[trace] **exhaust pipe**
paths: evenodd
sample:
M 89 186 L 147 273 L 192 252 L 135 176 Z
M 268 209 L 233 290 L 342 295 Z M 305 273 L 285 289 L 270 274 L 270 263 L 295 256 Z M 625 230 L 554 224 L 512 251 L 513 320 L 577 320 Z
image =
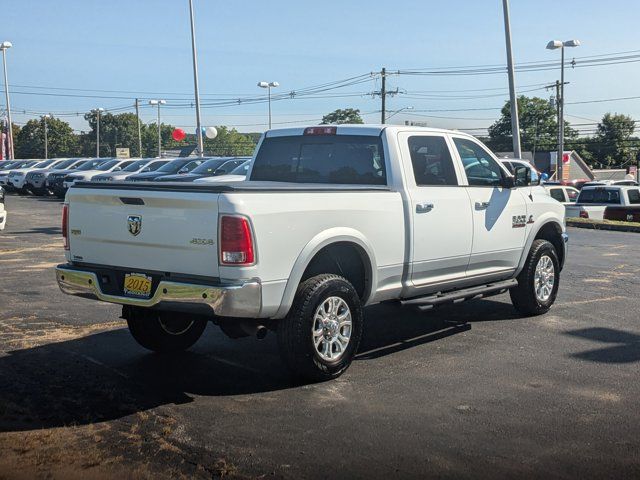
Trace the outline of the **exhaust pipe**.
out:
M 263 325 L 258 325 L 256 329 L 256 338 L 259 340 L 261 340 L 265 338 L 268 332 L 268 329 Z
M 268 332 L 268 329 L 264 325 L 253 322 L 241 321 L 239 325 L 243 332 L 250 336 L 254 336 L 258 339 L 261 340 L 265 338 Z

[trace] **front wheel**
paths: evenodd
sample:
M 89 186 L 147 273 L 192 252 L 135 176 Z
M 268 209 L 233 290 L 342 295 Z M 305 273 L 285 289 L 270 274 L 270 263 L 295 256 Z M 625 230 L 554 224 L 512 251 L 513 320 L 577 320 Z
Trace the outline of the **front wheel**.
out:
M 554 246 L 546 240 L 538 239 L 533 242 L 524 267 L 518 278 L 518 286 L 511 289 L 510 294 L 513 305 L 519 312 L 525 315 L 539 315 L 547 312 L 555 301 L 559 285 L 559 274 L 560 270 L 558 256 Z
M 358 348 L 363 328 L 363 315 L 361 301 L 355 289 L 345 278 L 331 274 L 321 274 L 302 282 L 298 288 L 290 313 L 278 323 L 278 340 L 281 356 L 292 372 L 305 380 L 322 381 L 338 377 L 349 367 Z
M 130 331 L 135 340 L 142 346 L 155 352 L 163 353 L 183 351 L 195 344 L 202 334 L 207 324 L 206 320 L 199 318 L 193 318 L 185 315 L 172 312 L 164 312 L 137 307 L 123 307 L 123 316 L 126 320 Z

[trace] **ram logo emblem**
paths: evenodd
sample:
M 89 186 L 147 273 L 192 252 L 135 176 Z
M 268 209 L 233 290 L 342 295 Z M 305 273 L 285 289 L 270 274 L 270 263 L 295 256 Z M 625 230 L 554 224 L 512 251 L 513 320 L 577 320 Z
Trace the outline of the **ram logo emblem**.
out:
M 142 226 L 142 220 L 141 216 L 137 215 L 129 215 L 127 219 L 128 230 L 133 236 L 137 236 L 141 232 Z

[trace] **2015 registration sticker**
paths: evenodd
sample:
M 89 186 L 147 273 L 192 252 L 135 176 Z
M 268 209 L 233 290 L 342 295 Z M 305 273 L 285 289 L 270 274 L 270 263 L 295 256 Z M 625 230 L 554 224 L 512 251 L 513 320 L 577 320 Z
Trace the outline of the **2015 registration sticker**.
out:
M 129 273 L 125 274 L 124 285 L 124 294 L 134 296 L 146 298 L 150 297 L 152 286 L 152 278 L 146 275 L 138 273 Z

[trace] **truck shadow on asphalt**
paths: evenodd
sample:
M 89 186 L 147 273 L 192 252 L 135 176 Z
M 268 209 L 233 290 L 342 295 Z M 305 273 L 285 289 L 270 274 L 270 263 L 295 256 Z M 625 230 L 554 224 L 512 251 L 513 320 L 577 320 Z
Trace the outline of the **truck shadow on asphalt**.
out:
M 116 419 L 164 405 L 193 402 L 193 395 L 219 397 L 279 391 L 301 387 L 292 381 L 278 355 L 276 337 L 271 333 L 263 342 L 252 338 L 229 340 L 215 326 L 209 326 L 203 337 L 192 350 L 175 355 L 166 356 L 149 353 L 135 343 L 126 329 L 117 329 L 59 342 L 9 352 L 0 359 L 0 432 L 15 431 L 88 424 Z M 379 305 L 367 309 L 365 333 L 356 361 L 368 361 L 431 342 L 472 329 L 467 322 L 480 321 L 513 320 L 517 318 L 510 304 L 485 300 L 450 308 L 445 307 L 429 312 L 422 312 L 393 305 Z
M 615 364 L 622 363 L 631 363 L 640 361 L 640 335 L 633 333 L 611 328 L 601 327 L 596 327 L 563 332 L 567 335 L 608 345 L 602 348 L 575 353 L 570 355 L 573 358 L 594 362 Z
M 39 234 L 61 236 L 62 234 L 61 227 L 33 227 L 28 230 L 16 231 L 12 231 L 12 235 L 28 235 Z

